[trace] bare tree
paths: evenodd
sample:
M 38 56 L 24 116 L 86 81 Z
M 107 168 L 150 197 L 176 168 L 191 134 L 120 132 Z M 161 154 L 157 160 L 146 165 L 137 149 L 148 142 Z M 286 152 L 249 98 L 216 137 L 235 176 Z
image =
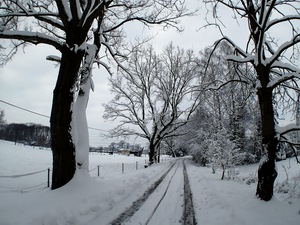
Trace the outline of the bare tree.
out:
M 177 27 L 178 19 L 186 14 L 185 1 L 173 0 L 169 1 L 157 0 L 152 1 L 98 0 L 72 0 L 68 1 L 60 0 L 44 0 L 40 1 L 30 0 L 3 0 L 0 4 L 0 38 L 12 41 L 0 46 L 2 65 L 12 57 L 19 47 L 29 44 L 46 44 L 52 46 L 60 52 L 60 56 L 49 56 L 48 59 L 60 63 L 59 71 L 56 85 L 53 94 L 52 110 L 50 119 L 52 140 L 53 164 L 52 189 L 59 188 L 71 180 L 77 168 L 88 171 L 88 132 L 85 111 L 87 104 L 90 90 L 93 86 L 91 77 L 94 63 L 109 69 L 108 65 L 101 61 L 100 51 L 118 62 L 125 54 L 126 47 L 122 41 L 125 36 L 123 25 L 132 21 L 137 21 L 147 26 L 154 24 L 160 24 L 166 27 Z M 5 49 L 8 45 L 12 47 Z
M 105 110 L 104 119 L 120 119 L 120 125 L 115 128 L 112 133 L 113 136 L 124 136 L 135 135 L 147 139 L 149 143 L 149 161 L 151 165 L 154 162 L 158 147 L 162 140 L 174 136 L 183 134 L 177 131 L 187 122 L 196 107 L 196 102 L 189 104 L 184 102 L 191 96 L 192 89 L 191 85 L 195 78 L 197 65 L 192 52 L 173 47 L 171 43 L 164 51 L 161 55 L 156 54 L 151 46 L 145 49 L 136 50 L 128 62 L 126 68 L 121 69 L 119 74 L 115 78 L 111 78 L 111 90 L 115 97 L 109 103 L 105 105 Z
M 266 156 L 259 167 L 258 174 L 257 196 L 261 199 L 267 201 L 271 199 L 273 194 L 273 187 L 277 174 L 275 167 L 276 150 L 280 140 L 287 140 L 286 134 L 291 131 L 299 129 L 297 125 L 291 125 L 285 128 L 279 128 L 276 122 L 276 116 L 277 114 L 274 101 L 278 99 L 278 93 L 281 100 L 286 100 L 292 96 L 292 90 L 299 92 L 298 83 L 300 76 L 300 72 L 296 62 L 298 59 L 300 38 L 299 29 L 297 29 L 300 19 L 300 14 L 299 10 L 300 2 L 297 0 L 262 0 L 258 1 L 250 0 L 204 0 L 212 6 L 213 15 L 219 27 L 220 23 L 217 11 L 223 7 L 231 9 L 236 19 L 239 20 L 246 19 L 249 25 L 249 38 L 246 46 L 239 46 L 232 41 L 230 37 L 225 36 L 216 43 L 219 43 L 224 40 L 231 44 L 236 49 L 236 55 L 227 56 L 227 59 L 236 62 L 243 63 L 250 62 L 256 72 L 257 78 L 256 87 L 260 109 L 262 128 L 262 144 L 265 155 Z M 280 42 L 276 36 L 276 32 L 286 32 L 287 39 Z M 286 31 L 281 31 L 284 24 Z

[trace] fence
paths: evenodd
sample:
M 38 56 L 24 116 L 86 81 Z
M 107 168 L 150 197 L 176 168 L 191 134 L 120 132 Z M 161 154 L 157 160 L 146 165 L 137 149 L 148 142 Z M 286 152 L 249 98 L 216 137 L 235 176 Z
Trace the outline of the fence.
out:
M 0 175 L 0 192 L 27 192 L 31 191 L 42 190 L 50 187 L 50 178 L 51 172 L 50 168 L 42 170 L 24 174 L 10 175 Z M 141 169 L 145 169 L 144 165 L 142 161 L 137 161 L 133 163 L 101 163 L 89 170 L 90 176 L 95 177 L 103 178 L 110 177 L 116 175 L 123 174 L 135 171 Z M 171 160 L 169 158 L 164 158 L 160 161 L 162 162 Z M 8 180 L 16 180 L 20 182 L 8 182 Z M 28 179 L 29 176 L 35 176 L 31 179 Z M 4 184 L 4 179 L 6 184 L 5 188 L 2 184 Z M 26 181 L 21 179 L 27 177 Z M 38 184 L 32 185 L 35 181 Z M 145 160 L 145 164 L 147 164 L 147 160 Z
M 20 184 L 18 185 L 13 185 L 11 186 L 15 186 L 14 188 L 8 185 L 6 186 L 9 186 L 5 188 L 1 187 L 1 192 L 10 191 L 25 192 L 42 189 L 49 188 L 50 186 L 50 168 L 47 169 L 24 174 L 10 175 L 0 175 L 1 183 L 2 185 L 3 181 L 4 178 L 7 184 L 14 182 L 10 182 L 6 180 L 9 179 L 17 179 L 22 182 L 20 178 L 36 175 L 41 174 L 46 172 L 47 176 L 48 177 L 44 179 L 48 182 L 38 183 L 38 184 L 25 187 L 20 187 Z M 19 188 L 17 188 L 16 190 L 16 186 L 19 186 Z M 45 183 L 48 185 L 46 187 Z M 25 184 L 26 186 L 26 181 Z M 38 178 L 37 180 L 39 180 Z
M 148 164 L 148 160 L 145 159 L 144 161 L 140 160 L 141 161 L 136 161 L 132 163 L 102 163 L 95 166 L 91 169 L 89 171 L 91 176 L 94 177 L 102 177 L 102 178 L 126 173 L 141 169 L 143 169 L 146 167 L 143 165 L 147 165 Z M 161 158 L 161 163 L 172 160 L 171 159 L 171 157 L 164 157 L 166 158 Z
M 91 176 L 94 177 L 95 175 L 94 171 L 98 170 L 97 171 L 97 177 L 100 177 L 100 175 L 105 176 L 109 176 L 122 173 L 123 174 L 126 172 L 137 170 L 145 167 L 139 164 L 142 164 L 137 161 L 134 163 L 106 163 L 108 164 L 103 163 L 98 165 L 89 171 Z

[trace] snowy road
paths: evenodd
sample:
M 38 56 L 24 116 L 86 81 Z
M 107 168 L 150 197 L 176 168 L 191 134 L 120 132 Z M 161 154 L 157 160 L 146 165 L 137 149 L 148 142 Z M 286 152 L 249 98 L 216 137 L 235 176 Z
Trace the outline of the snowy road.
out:
M 111 222 L 111 224 L 124 224 L 128 225 L 135 224 L 155 225 L 160 224 L 196 224 L 194 215 L 191 191 L 184 161 L 183 159 L 178 159 L 163 176 L 161 180 L 157 186 L 152 187 L 151 191 L 144 194 L 144 198 L 142 200 L 134 202 L 131 207 L 121 214 L 118 218 Z

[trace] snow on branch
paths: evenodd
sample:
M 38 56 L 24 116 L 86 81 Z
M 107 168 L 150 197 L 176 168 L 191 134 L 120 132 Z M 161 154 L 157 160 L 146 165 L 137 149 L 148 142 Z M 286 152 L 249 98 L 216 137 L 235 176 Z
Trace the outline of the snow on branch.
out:
M 54 47 L 59 50 L 61 50 L 63 46 L 62 45 L 62 44 L 52 37 L 39 32 L 19 31 L 11 31 L 5 30 L 1 32 L 0 33 L 0 38 L 12 39 L 19 40 L 23 40 L 29 43 L 36 44 L 34 45 L 41 44 L 48 44 Z
M 282 142 L 289 144 L 289 145 L 292 149 L 294 151 L 297 162 L 300 163 L 300 162 L 297 156 L 297 151 L 296 146 L 300 146 L 300 142 L 298 142 L 292 141 L 290 137 L 285 134 L 289 134 L 287 133 L 295 131 L 300 131 L 300 126 L 295 124 L 289 124 L 289 125 L 282 127 L 276 126 L 276 131 L 279 137 L 278 138 L 279 141 Z
M 274 19 L 270 21 L 269 22 L 266 28 L 266 32 L 267 31 L 275 25 L 280 24 L 278 23 L 289 22 L 292 20 L 300 20 L 300 15 L 285 15 L 285 16 L 279 19 L 279 18 Z
M 299 74 L 300 73 L 300 69 L 296 67 L 289 63 L 285 63 L 280 61 L 276 61 L 272 64 L 271 69 L 275 68 L 284 69 L 290 71 L 292 71 Z
M 249 57 L 250 55 L 243 50 L 238 46 L 235 43 L 235 42 L 228 37 L 226 36 L 222 36 L 224 37 L 220 39 L 214 43 L 216 49 L 217 45 L 218 45 L 223 41 L 225 41 L 229 43 L 235 50 L 236 52 L 245 58 Z M 252 59 L 250 56 L 249 60 Z M 241 60 L 242 60 L 242 58 L 238 59 Z
M 266 64 L 271 65 L 273 65 L 278 59 L 281 55 L 281 54 L 287 50 L 291 47 L 295 46 L 296 44 L 300 43 L 300 34 L 298 34 L 289 41 L 287 41 L 280 46 L 277 50 L 270 58 L 266 60 Z
M 275 88 L 279 85 L 286 81 L 296 78 L 300 79 L 300 69 L 296 67 L 289 63 L 279 62 L 281 61 L 276 61 L 272 64 L 271 68 L 272 72 L 276 74 L 276 73 L 280 74 L 278 77 L 274 78 L 269 82 L 268 87 Z M 284 73 L 283 73 L 276 70 L 284 70 L 288 72 Z
M 76 12 L 76 14 L 77 18 L 80 14 L 80 21 L 79 26 L 86 26 L 86 24 L 91 23 L 97 14 L 103 14 L 101 13 L 105 12 L 106 6 L 107 8 L 106 4 L 109 4 L 113 1 L 108 1 L 109 3 L 104 2 L 106 1 L 99 1 L 101 2 L 95 1 L 87 1 L 87 5 L 86 3 L 82 16 L 80 12 Z M 77 10 L 73 10 L 71 11 L 75 11 Z M 77 2 L 79 0 L 75 1 Z M 77 3 L 78 5 L 80 4 L 78 3 Z M 78 6 L 77 9 L 79 8 Z
M 54 55 L 50 55 L 46 57 L 47 60 L 56 62 L 60 63 L 61 61 L 61 57 L 59 57 Z
M 285 143 L 287 143 L 291 148 L 294 153 L 295 158 L 298 164 L 299 163 L 300 163 L 297 152 L 297 146 L 300 146 L 300 142 L 297 143 L 291 140 L 291 138 L 285 135 L 283 135 L 280 140 L 280 142 Z
M 282 126 L 284 127 L 276 126 L 276 132 L 279 136 L 283 136 L 288 133 L 294 131 L 298 131 L 300 130 L 300 126 L 299 126 L 295 124 L 288 124 L 290 125 Z
M 300 74 L 298 73 L 289 73 L 287 74 L 283 75 L 285 76 L 280 76 L 275 78 L 271 81 L 269 82 L 268 87 L 271 87 L 273 89 L 277 87 L 279 85 L 286 81 L 290 80 L 294 78 L 299 78 L 300 80 Z
M 102 65 L 111 76 L 113 75 L 113 71 L 112 73 L 110 66 L 106 63 L 100 60 L 95 60 L 94 63 L 98 64 L 98 66 Z
M 248 54 L 247 57 L 242 58 L 242 57 L 235 55 L 227 55 L 225 58 L 226 60 L 240 63 L 245 63 L 249 62 L 254 61 L 254 56 L 253 56 L 250 54 Z
M 42 21 L 52 25 L 52 26 L 60 29 L 63 30 L 65 29 L 64 25 L 58 20 L 56 20 L 48 16 L 42 15 L 36 14 L 38 15 L 34 15 L 34 17 L 38 19 L 40 21 Z M 59 15 L 54 15 L 57 16 Z
M 38 2 L 28 1 L 24 2 L 18 1 L 12 1 L 12 0 L 6 2 L 6 7 L 4 6 L 0 8 L 6 11 L 4 12 L 6 13 L 0 14 L 1 19 L 2 18 L 6 18 L 10 20 L 9 18 L 17 17 L 18 18 L 25 17 L 29 18 L 29 17 L 37 19 L 38 21 L 42 21 L 52 25 L 54 27 L 58 28 L 62 30 L 64 29 L 64 26 L 62 22 L 57 19 L 59 16 L 58 12 L 53 12 L 48 8 L 49 6 L 47 3 L 43 2 Z

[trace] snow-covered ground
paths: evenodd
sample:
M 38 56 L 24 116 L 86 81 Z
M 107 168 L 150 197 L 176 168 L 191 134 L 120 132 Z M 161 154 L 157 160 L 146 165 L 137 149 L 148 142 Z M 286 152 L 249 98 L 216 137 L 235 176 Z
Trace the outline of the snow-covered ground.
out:
M 146 169 L 144 167 L 146 157 L 140 157 L 113 155 L 90 154 L 90 176 L 77 173 L 72 181 L 60 189 L 53 191 L 47 189 L 47 168 L 51 168 L 52 160 L 52 154 L 50 150 L 22 146 L 0 140 L 0 225 L 61 225 L 72 224 L 76 225 L 89 224 L 96 224 L 103 225 L 107 224 L 120 214 L 140 196 L 169 168 L 173 161 L 167 160 L 160 164 L 154 165 Z M 193 195 L 195 213 L 198 224 L 219 225 L 254 225 L 281 224 L 300 225 L 300 166 L 292 159 L 276 163 L 279 175 L 276 181 L 274 198 L 269 202 L 260 201 L 255 197 L 256 175 L 257 165 L 238 167 L 239 174 L 232 180 L 220 180 L 221 170 L 212 175 L 211 169 L 197 166 L 187 159 L 187 169 Z M 170 205 L 163 210 L 168 210 L 178 203 L 178 199 L 182 197 L 171 194 L 168 200 Z M 160 219 L 162 225 L 171 224 L 172 219 L 165 216 Z M 3 176 L 19 175 L 42 171 L 33 175 L 21 177 L 5 177 Z M 100 164 L 100 177 L 97 177 L 97 168 Z M 125 173 L 122 173 L 122 162 L 125 166 Z M 136 170 L 136 162 L 138 162 L 138 170 Z

